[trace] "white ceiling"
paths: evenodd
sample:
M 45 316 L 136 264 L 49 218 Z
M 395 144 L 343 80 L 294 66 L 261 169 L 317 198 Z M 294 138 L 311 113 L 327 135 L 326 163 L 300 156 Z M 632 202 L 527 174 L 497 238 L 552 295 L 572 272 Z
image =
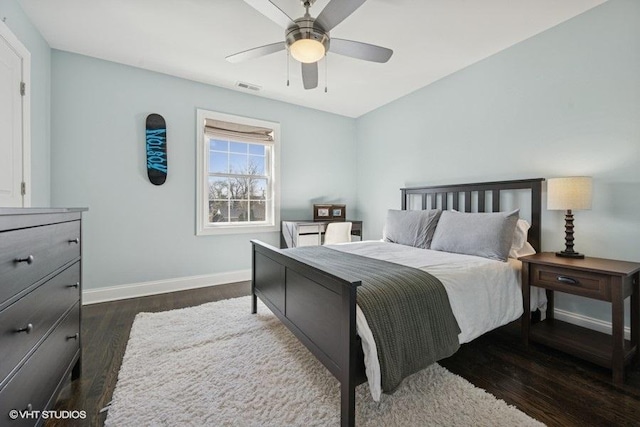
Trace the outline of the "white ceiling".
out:
M 284 30 L 241 0 L 20 0 L 21 5 L 51 47 L 246 92 L 234 86 L 238 80 L 263 87 L 257 95 L 352 117 L 357 117 L 556 25 L 606 1 L 594 0 L 369 0 L 331 32 L 331 36 L 380 45 L 394 50 L 394 55 L 387 64 L 371 63 L 328 53 L 328 93 L 324 92 L 324 67 L 321 63 L 318 89 L 304 91 L 300 75 L 300 64 L 291 60 L 290 86 L 286 87 L 288 57 L 284 51 L 238 64 L 228 63 L 224 58 L 231 54 L 284 39 Z M 299 0 L 272 0 L 295 20 L 305 12 Z M 329 0 L 318 0 L 310 11 L 316 17 Z

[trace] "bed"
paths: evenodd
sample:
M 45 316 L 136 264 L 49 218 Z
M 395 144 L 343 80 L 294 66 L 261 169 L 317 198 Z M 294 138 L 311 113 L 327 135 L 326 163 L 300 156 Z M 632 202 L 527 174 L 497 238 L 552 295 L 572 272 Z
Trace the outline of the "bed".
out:
M 355 426 L 355 387 L 369 378 L 373 396 L 381 391 L 375 387 L 375 368 L 371 362 L 376 353 L 371 351 L 371 339 L 368 335 L 366 321 L 363 328 L 361 309 L 356 302 L 358 288 L 364 279 L 353 272 L 346 273 L 319 263 L 312 258 L 302 259 L 287 250 L 281 250 L 254 239 L 252 243 L 252 313 L 256 313 L 258 297 L 271 310 L 341 383 L 341 425 Z M 528 242 L 536 251 L 540 250 L 541 187 L 543 178 L 523 180 L 406 188 L 402 189 L 401 210 L 453 210 L 463 212 L 501 212 L 501 205 L 520 202 L 530 214 L 530 227 L 527 234 Z M 343 245 L 330 248 L 344 253 L 353 252 L 363 256 L 400 263 L 444 275 L 443 285 L 448 281 L 447 292 L 455 291 L 455 276 L 451 280 L 452 267 L 451 254 L 431 252 L 437 260 L 430 264 L 422 259 L 427 250 L 402 247 L 392 243 L 364 242 L 360 244 Z M 460 326 L 459 343 L 466 342 L 487 331 L 516 319 L 523 311 L 521 296 L 512 287 L 511 295 L 501 307 L 488 309 L 478 304 L 484 314 L 497 312 L 486 322 L 474 330 L 475 318 L 465 320 L 455 307 L 464 296 L 450 298 L 452 308 Z M 517 276 L 518 261 L 510 260 L 502 272 L 487 273 L 493 280 L 501 274 Z M 514 307 L 513 301 L 520 301 L 520 306 Z M 454 266 L 461 256 L 454 256 Z M 526 195 L 522 204 L 522 192 Z M 540 305 L 544 301 L 533 302 Z M 365 368 L 365 355 L 368 361 Z

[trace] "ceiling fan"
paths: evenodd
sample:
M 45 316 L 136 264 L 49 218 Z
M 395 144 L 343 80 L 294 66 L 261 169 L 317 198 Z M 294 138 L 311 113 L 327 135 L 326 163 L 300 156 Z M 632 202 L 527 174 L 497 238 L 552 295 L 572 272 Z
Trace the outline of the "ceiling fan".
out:
M 318 61 L 330 51 L 334 53 L 368 61 L 383 63 L 387 62 L 393 54 L 392 50 L 378 46 L 360 42 L 335 38 L 331 38 L 329 32 L 362 5 L 367 0 L 331 0 L 315 19 L 309 15 L 309 9 L 316 0 L 301 0 L 306 12 L 303 17 L 293 20 L 283 11 L 270 0 L 243 0 L 248 4 L 267 17 L 285 29 L 285 41 L 266 45 L 237 53 L 226 57 L 228 61 L 234 63 L 263 56 L 287 49 L 293 58 L 301 62 L 303 85 L 305 89 L 312 89 L 318 87 Z

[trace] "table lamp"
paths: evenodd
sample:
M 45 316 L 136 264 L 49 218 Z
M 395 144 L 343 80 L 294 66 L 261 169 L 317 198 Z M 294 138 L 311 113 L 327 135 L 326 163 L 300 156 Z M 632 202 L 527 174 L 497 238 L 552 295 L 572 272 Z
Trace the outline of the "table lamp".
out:
M 587 210 L 591 209 L 592 201 L 592 177 L 564 177 L 560 178 L 552 178 L 547 180 L 547 210 L 566 210 L 565 221 L 565 250 L 560 252 L 556 252 L 556 256 L 575 258 L 584 258 L 584 255 L 574 251 L 574 239 L 573 210 Z

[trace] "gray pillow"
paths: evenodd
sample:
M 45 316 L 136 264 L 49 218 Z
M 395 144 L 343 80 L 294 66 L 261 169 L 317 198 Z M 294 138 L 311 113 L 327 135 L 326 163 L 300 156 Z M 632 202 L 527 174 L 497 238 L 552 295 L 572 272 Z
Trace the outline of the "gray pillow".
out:
M 430 247 L 431 243 L 440 215 L 442 211 L 438 209 L 432 210 L 417 211 L 407 210 L 389 210 L 387 216 L 383 236 L 384 241 L 427 249 Z
M 494 213 L 465 213 L 453 211 L 444 211 L 438 223 L 430 249 L 472 255 L 503 261 L 507 260 L 512 242 L 515 228 L 519 215 L 519 210 L 507 213 L 500 212 Z

